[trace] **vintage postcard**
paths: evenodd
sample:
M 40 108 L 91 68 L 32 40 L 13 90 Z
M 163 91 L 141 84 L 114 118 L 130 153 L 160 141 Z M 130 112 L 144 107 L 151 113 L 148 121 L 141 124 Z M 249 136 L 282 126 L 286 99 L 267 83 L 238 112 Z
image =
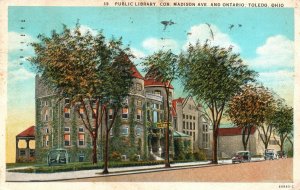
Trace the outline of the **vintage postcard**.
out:
M 299 1 L 212 1 L 208 0 L 174 1 L 137 1 L 133 0 L 111 1 L 8 1 L 1 1 L 1 48 L 0 52 L 1 126 L 1 152 L 0 189 L 54 188 L 85 188 L 166 189 L 300 189 L 299 178 L 299 131 L 297 127 L 299 123 L 299 48 Z

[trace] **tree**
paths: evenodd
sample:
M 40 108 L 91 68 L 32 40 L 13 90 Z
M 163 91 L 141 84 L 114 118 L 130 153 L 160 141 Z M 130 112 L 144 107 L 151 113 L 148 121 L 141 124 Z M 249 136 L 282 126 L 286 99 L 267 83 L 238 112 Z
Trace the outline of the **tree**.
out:
M 90 32 L 80 33 L 80 26 L 78 22 L 74 30 L 69 29 L 64 24 L 62 33 L 58 33 L 54 30 L 49 37 L 40 34 L 38 38 L 40 42 L 32 43 L 36 55 L 28 59 L 36 68 L 45 84 L 55 91 L 60 98 L 69 98 L 72 106 L 74 106 L 76 111 L 80 117 L 83 124 L 91 136 L 93 149 L 92 160 L 93 164 L 97 163 L 97 141 L 99 128 L 105 125 L 106 133 L 106 138 L 112 126 L 119 110 L 124 97 L 128 95 L 132 83 L 131 78 L 131 68 L 132 64 L 129 59 L 132 56 L 128 53 L 130 48 L 122 48 L 122 43 L 121 39 L 112 39 L 107 42 L 101 31 L 94 37 Z M 108 109 L 113 109 L 113 119 L 108 123 Z M 108 143 L 106 143 L 106 153 L 108 149 Z M 107 155 L 106 158 L 106 164 L 107 166 Z M 108 137 L 105 141 L 108 142 Z
M 180 56 L 180 67 L 181 79 L 184 86 L 184 90 L 197 98 L 195 99 L 208 107 L 213 127 L 213 143 L 212 162 L 217 164 L 217 144 L 218 130 L 225 106 L 232 97 L 240 90 L 241 86 L 251 81 L 254 81 L 255 73 L 254 71 L 248 69 L 248 68 L 239 57 L 239 54 L 232 53 L 232 48 L 222 48 L 218 46 L 211 46 L 205 42 L 204 46 L 197 42 L 194 46 L 190 44 L 186 52 L 182 53 Z
M 272 93 L 269 90 L 262 86 L 252 85 L 245 85 L 240 92 L 233 96 L 229 103 L 229 107 L 228 112 L 230 118 L 233 123 L 239 127 L 242 127 L 242 139 L 244 150 L 247 150 L 247 147 L 249 140 L 250 135 L 252 130 L 256 127 L 263 126 L 263 124 L 267 115 L 272 109 L 274 101 Z M 267 137 L 266 139 L 262 139 L 264 143 L 266 142 L 268 143 L 272 130 L 271 125 L 268 125 L 266 132 L 264 127 L 262 127 L 264 133 Z
M 280 147 L 280 150 L 283 151 L 283 149 L 284 143 L 288 136 L 289 135 L 293 132 L 293 108 L 290 107 L 286 105 L 282 105 L 275 111 L 272 123 L 275 129 L 275 131 L 279 136 L 279 141 L 277 141 L 276 137 L 275 139 Z
M 166 152 L 165 157 L 165 167 L 170 167 L 169 154 L 169 134 L 170 112 L 170 105 L 169 101 L 170 97 L 169 98 L 170 92 L 171 82 L 175 80 L 177 76 L 178 72 L 178 56 L 172 53 L 171 50 L 165 51 L 160 50 L 152 55 L 149 56 L 144 59 L 143 64 L 146 68 L 143 70 L 147 72 L 146 79 L 149 78 L 162 82 L 164 84 L 164 88 L 166 93 L 166 99 L 165 104 L 166 116 L 165 118 L 167 123 L 166 132 L 165 147 Z

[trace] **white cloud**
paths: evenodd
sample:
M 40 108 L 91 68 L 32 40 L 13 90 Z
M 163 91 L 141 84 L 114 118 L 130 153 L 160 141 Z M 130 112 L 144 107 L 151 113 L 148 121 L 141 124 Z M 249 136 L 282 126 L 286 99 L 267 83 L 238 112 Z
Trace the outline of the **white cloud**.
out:
M 27 69 L 27 67 L 30 67 L 28 63 L 27 62 L 23 62 L 25 63 L 21 65 L 20 64 L 22 61 L 19 59 L 15 59 L 17 60 L 9 61 L 8 64 L 8 76 L 10 81 L 13 82 L 26 80 L 34 78 L 35 74 Z M 26 59 L 25 57 L 24 59 Z
M 81 32 L 79 33 L 86 34 L 87 32 L 91 32 L 89 33 L 93 36 L 96 36 L 98 33 L 98 31 L 93 29 L 88 26 L 84 25 L 80 25 L 79 31 Z M 73 34 L 74 30 L 74 29 L 72 29 L 71 31 Z
M 131 48 L 131 52 L 135 57 L 135 59 L 140 59 L 146 56 L 145 53 L 135 48 Z
M 202 44 L 204 44 L 208 39 L 208 43 L 212 45 L 216 45 L 227 48 L 231 46 L 233 47 L 233 51 L 236 52 L 240 52 L 241 50 L 239 46 L 231 40 L 231 39 L 228 34 L 221 32 L 218 27 L 214 25 L 209 26 L 206 24 L 200 24 L 198 25 L 192 26 L 188 32 L 189 36 L 188 34 L 187 40 L 183 47 L 183 50 L 187 48 L 189 44 L 195 45 L 194 44 L 198 41 Z M 211 28 L 213 35 L 213 37 L 210 31 L 210 28 Z
M 22 33 L 13 32 L 9 32 L 8 35 L 8 51 L 10 52 L 17 51 L 21 51 L 21 48 L 24 51 L 32 50 L 32 47 L 28 44 L 33 42 L 36 40 L 33 37 L 27 34 L 24 33 L 20 34 Z M 24 35 L 26 36 L 21 36 Z
M 144 40 L 142 44 L 143 48 L 151 52 L 154 52 L 162 49 L 163 50 L 167 50 L 171 49 L 174 53 L 178 48 L 178 44 L 175 40 L 171 39 L 163 38 L 165 39 L 149 38 L 145 40 Z
M 277 36 L 272 36 L 268 38 L 264 44 L 256 49 L 257 56 L 255 59 L 249 60 L 247 61 L 250 67 L 260 69 L 270 70 L 287 69 L 293 68 L 294 62 L 294 42 L 290 40 L 284 36 L 280 35 L 275 35 Z

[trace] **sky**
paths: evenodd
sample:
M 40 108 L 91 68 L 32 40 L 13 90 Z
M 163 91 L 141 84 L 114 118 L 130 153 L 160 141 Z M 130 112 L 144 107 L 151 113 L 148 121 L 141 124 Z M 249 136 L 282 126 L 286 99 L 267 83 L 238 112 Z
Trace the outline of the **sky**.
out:
M 36 41 L 38 34 L 45 34 L 49 36 L 52 30 L 62 31 L 62 25 L 66 24 L 69 28 L 74 28 L 78 18 L 83 32 L 88 31 L 94 34 L 102 30 L 105 36 L 109 39 L 113 37 L 117 38 L 122 37 L 124 44 L 129 46 L 136 57 L 133 61 L 138 65 L 142 58 L 160 49 L 171 49 L 175 54 L 184 51 L 189 43 L 193 44 L 198 40 L 203 43 L 209 38 L 211 45 L 219 45 L 223 47 L 233 46 L 233 51 L 240 54 L 245 63 L 252 69 L 259 73 L 258 81 L 275 92 L 286 101 L 289 105 L 293 106 L 294 46 L 294 12 L 292 8 L 202 8 L 188 7 L 182 8 L 166 7 L 61 7 L 9 7 L 8 24 L 8 100 L 7 139 L 7 162 L 14 161 L 15 136 L 28 127 L 35 124 L 34 96 L 35 88 L 34 78 L 35 72 L 32 66 L 25 59 L 35 54 L 28 43 Z M 180 82 L 177 81 L 173 84 L 175 88 L 175 97 L 186 96 Z M 161 22 L 171 20 L 175 23 L 165 29 Z M 214 40 L 210 37 L 209 26 L 205 23 L 209 23 L 214 34 Z M 136 67 L 141 70 L 140 65 Z M 231 29 L 229 25 L 234 25 Z

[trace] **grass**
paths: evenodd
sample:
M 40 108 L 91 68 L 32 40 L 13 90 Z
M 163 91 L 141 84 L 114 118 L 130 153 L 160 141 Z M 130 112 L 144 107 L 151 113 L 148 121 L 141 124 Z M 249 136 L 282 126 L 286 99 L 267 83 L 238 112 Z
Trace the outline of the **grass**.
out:
M 39 164 L 35 164 L 29 163 L 25 164 L 21 163 L 14 164 L 15 168 L 16 169 L 11 169 L 10 172 L 31 173 L 53 173 L 58 172 L 75 171 L 86 170 L 99 169 L 103 169 L 103 162 L 99 162 L 95 165 L 89 162 L 74 162 L 69 164 L 59 165 L 50 166 L 43 164 L 44 165 Z M 121 167 L 142 166 L 146 166 L 164 164 L 164 161 L 127 161 L 123 162 L 121 161 L 116 162 L 113 161 L 109 162 L 109 168 Z M 190 162 L 192 161 L 171 161 L 171 163 L 177 163 Z M 17 169 L 18 166 L 33 166 L 31 167 L 27 168 L 23 168 Z M 8 165 L 11 165 L 8 167 L 13 168 L 13 163 Z

